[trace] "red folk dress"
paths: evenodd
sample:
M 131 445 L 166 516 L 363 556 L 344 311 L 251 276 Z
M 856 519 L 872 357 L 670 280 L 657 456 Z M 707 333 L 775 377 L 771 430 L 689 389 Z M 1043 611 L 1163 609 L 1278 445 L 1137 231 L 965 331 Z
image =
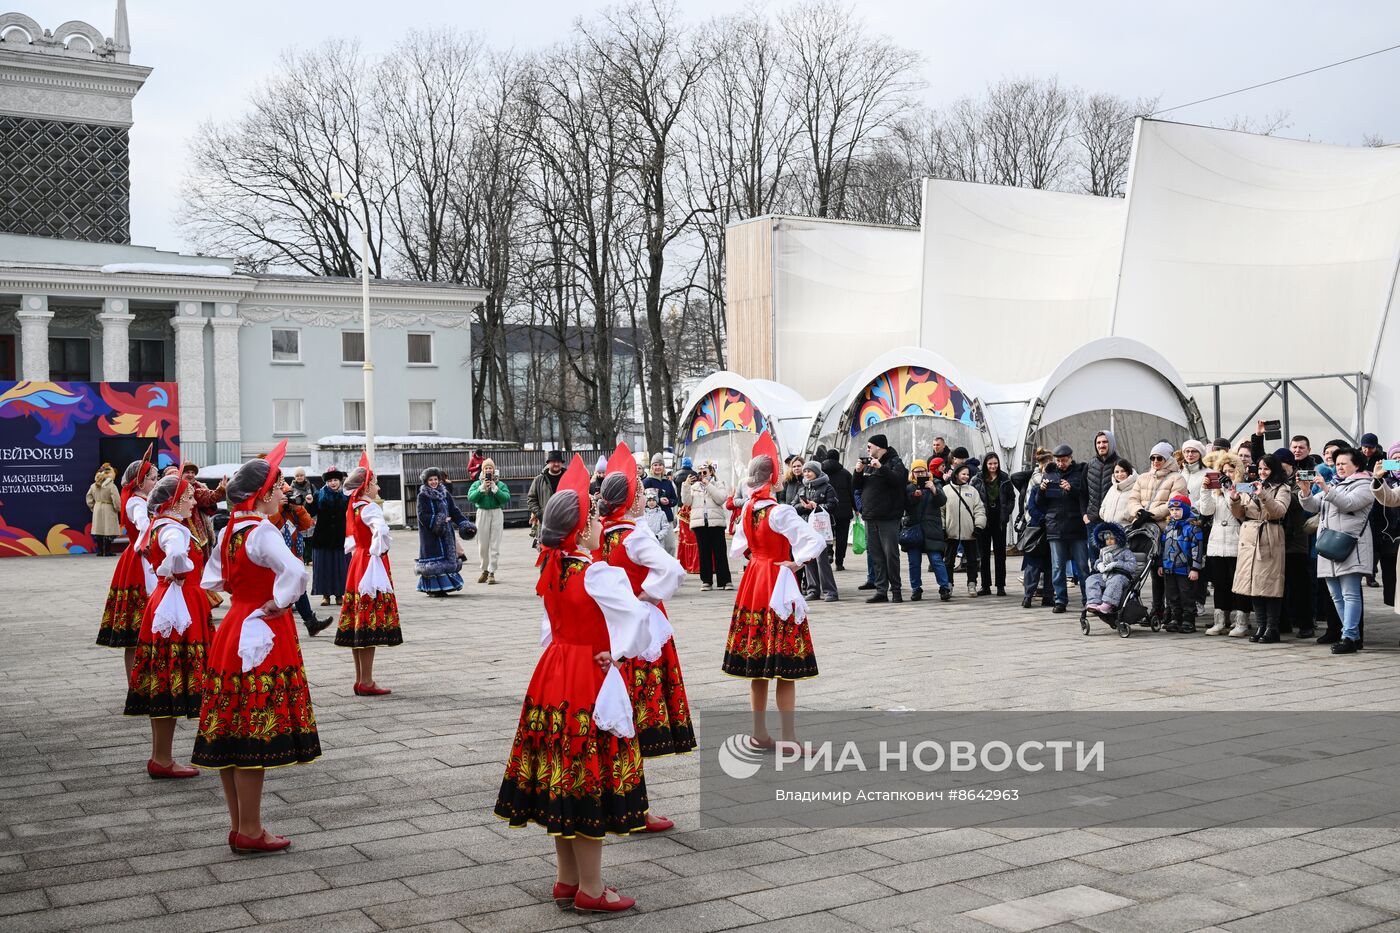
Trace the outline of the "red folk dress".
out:
M 799 680 L 819 675 L 807 621 L 807 606 L 792 570 L 779 565 L 785 560 L 803 563 L 818 556 L 825 547 L 825 540 L 808 526 L 790 505 L 779 505 L 767 497 L 746 501 L 731 547 L 731 556 L 742 558 L 746 549 L 750 551 L 750 560 L 743 573 L 732 616 L 722 667 L 723 672 L 741 678 Z
M 210 637 L 210 604 L 201 583 L 205 560 L 202 549 L 184 522 L 166 515 L 152 522 L 147 532 L 145 553 L 157 578 L 157 586 L 145 605 L 124 714 L 154 718 L 196 718 L 200 717 L 207 648 Z
M 344 598 L 334 643 L 338 646 L 355 649 L 399 646 L 403 641 L 396 599 L 393 589 L 388 556 L 391 540 L 387 523 L 379 506 L 371 501 L 357 497 L 347 508 L 346 552 L 352 554 L 347 573 Z
M 645 758 L 688 753 L 697 745 L 672 628 L 663 605 L 649 611 L 648 646 L 641 654 L 620 664 L 633 707 L 638 742 Z M 592 557 L 625 571 L 634 595 L 639 596 L 644 592 L 658 600 L 663 600 L 675 594 L 685 576 L 684 567 L 668 554 L 648 529 L 626 520 L 605 523 L 601 546 Z
M 689 505 L 677 510 L 678 530 L 677 559 L 688 574 L 699 574 L 698 542 L 689 522 L 691 511 Z
M 305 565 L 289 551 L 279 531 L 258 512 L 237 512 L 225 530 L 203 575 L 203 588 L 228 592 L 232 602 L 209 647 L 201 720 L 190 763 L 208 769 L 240 768 L 261 769 L 307 763 L 319 757 L 321 750 L 295 623 L 289 608 L 306 589 Z M 272 599 L 281 608 L 275 615 L 263 616 L 261 607 Z
M 121 523 L 129 543 L 119 558 L 112 577 L 96 644 L 114 648 L 131 648 L 138 644 L 146 602 L 155 587 L 154 575 L 142 552 L 145 532 L 150 523 L 146 497 L 136 493 L 124 494 Z
M 645 649 L 648 641 L 648 606 L 635 599 L 625 573 L 578 552 L 543 570 L 561 573 L 560 588 L 545 590 L 545 647 L 530 681 L 494 813 L 516 827 L 536 822 L 553 836 L 601 838 L 610 833 L 620 835 L 644 829 L 648 807 L 641 750 L 637 741 L 627 690 L 616 665 L 605 674 L 593 659 L 599 651 L 610 651 L 618 662 Z

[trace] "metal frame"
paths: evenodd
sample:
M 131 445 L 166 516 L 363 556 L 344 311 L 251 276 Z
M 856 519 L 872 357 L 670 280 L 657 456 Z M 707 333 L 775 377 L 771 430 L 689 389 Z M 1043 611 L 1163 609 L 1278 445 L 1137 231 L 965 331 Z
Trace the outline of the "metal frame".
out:
M 1290 416 L 1291 394 L 1295 393 L 1331 425 L 1351 444 L 1364 433 L 1364 412 L 1370 379 L 1364 372 L 1351 372 L 1285 377 L 1193 383 L 1188 385 L 1192 388 L 1211 388 L 1214 407 L 1214 420 L 1215 436 L 1232 440 L 1241 435 L 1264 407 L 1277 396 L 1280 400 L 1282 409 L 1281 426 L 1284 439 L 1291 437 Z M 1343 427 L 1306 392 L 1299 382 L 1337 379 L 1353 392 L 1356 401 L 1354 430 Z M 1226 434 L 1222 431 L 1221 410 L 1221 387 L 1261 384 L 1266 390 L 1264 396 L 1232 433 Z

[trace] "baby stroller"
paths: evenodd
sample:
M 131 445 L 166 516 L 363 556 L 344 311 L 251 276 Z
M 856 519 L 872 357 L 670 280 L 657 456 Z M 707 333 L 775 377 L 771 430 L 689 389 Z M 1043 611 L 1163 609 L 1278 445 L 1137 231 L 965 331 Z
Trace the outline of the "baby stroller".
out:
M 1136 523 L 1126 534 L 1126 545 L 1136 558 L 1136 567 L 1118 610 L 1107 614 L 1091 613 L 1108 626 L 1116 629 L 1122 638 L 1131 637 L 1134 625 L 1150 627 L 1153 632 L 1159 632 L 1163 622 L 1159 619 L 1149 619 L 1150 613 L 1142 604 L 1141 593 L 1152 572 L 1158 556 L 1159 544 L 1159 531 L 1155 523 L 1150 521 L 1143 524 Z M 1090 611 L 1086 608 L 1081 610 L 1080 625 L 1082 633 L 1087 636 L 1091 633 Z M 1100 525 L 1094 532 L 1096 538 L 1105 526 Z

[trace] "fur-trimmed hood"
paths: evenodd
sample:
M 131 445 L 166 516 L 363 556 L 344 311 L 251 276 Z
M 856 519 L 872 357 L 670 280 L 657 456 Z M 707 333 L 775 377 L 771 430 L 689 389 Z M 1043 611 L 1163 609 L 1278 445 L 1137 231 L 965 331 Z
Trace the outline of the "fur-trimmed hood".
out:
M 1246 478 L 1246 473 L 1243 461 L 1237 454 L 1229 451 L 1213 451 L 1205 456 L 1203 462 L 1208 469 L 1220 471 L 1223 475 L 1227 476 L 1234 482 L 1243 482 Z

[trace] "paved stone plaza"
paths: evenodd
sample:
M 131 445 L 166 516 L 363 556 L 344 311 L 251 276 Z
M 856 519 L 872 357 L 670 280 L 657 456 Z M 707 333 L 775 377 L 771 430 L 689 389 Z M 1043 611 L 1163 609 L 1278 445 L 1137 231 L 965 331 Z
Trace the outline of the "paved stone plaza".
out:
M 325 754 L 316 764 L 270 773 L 263 813 L 268 827 L 295 840 L 286 855 L 244 859 L 229 853 L 219 780 L 210 773 L 183 783 L 149 781 L 143 770 L 150 743 L 145 720 L 124 719 L 120 653 L 92 645 L 113 560 L 62 558 L 0 560 L 0 627 L 6 635 L 0 686 L 0 930 L 285 930 L 538 930 L 582 926 L 610 930 L 872 930 L 1023 931 L 1037 929 L 1162 933 L 1217 928 L 1240 931 L 1400 929 L 1400 831 L 1251 829 L 1165 830 L 700 830 L 695 758 L 661 759 L 646 768 L 653 807 L 678 822 L 675 832 L 611 841 L 606 851 L 605 878 L 639 901 L 640 911 L 610 919 L 559 912 L 550 901 L 553 843 L 539 828 L 510 830 L 490 813 L 527 680 L 537 653 L 540 612 L 525 532 L 511 530 L 498 586 L 477 585 L 473 561 L 465 595 L 435 602 L 412 592 L 413 535 L 402 532 L 394 555 L 406 644 L 379 654 L 376 678 L 396 693 L 380 700 L 352 696 L 350 652 L 333 647 L 330 632 L 302 642 Z M 808 708 L 1245 710 L 1265 708 L 1400 710 L 1400 624 L 1368 589 L 1368 648 L 1358 656 L 1335 657 L 1316 645 L 1255 646 L 1234 639 L 1142 634 L 1123 640 L 1102 626 L 1084 638 L 1074 616 L 1023 611 L 1012 597 L 869 607 L 858 601 L 851 570 L 838 577 L 846 602 L 815 605 L 812 629 L 823 676 L 799 686 L 799 704 Z M 700 592 L 693 579 L 670 607 L 690 697 L 696 709 L 745 708 L 746 687 L 718 670 L 733 594 Z M 176 757 L 187 761 L 195 728 L 187 722 L 176 733 Z

